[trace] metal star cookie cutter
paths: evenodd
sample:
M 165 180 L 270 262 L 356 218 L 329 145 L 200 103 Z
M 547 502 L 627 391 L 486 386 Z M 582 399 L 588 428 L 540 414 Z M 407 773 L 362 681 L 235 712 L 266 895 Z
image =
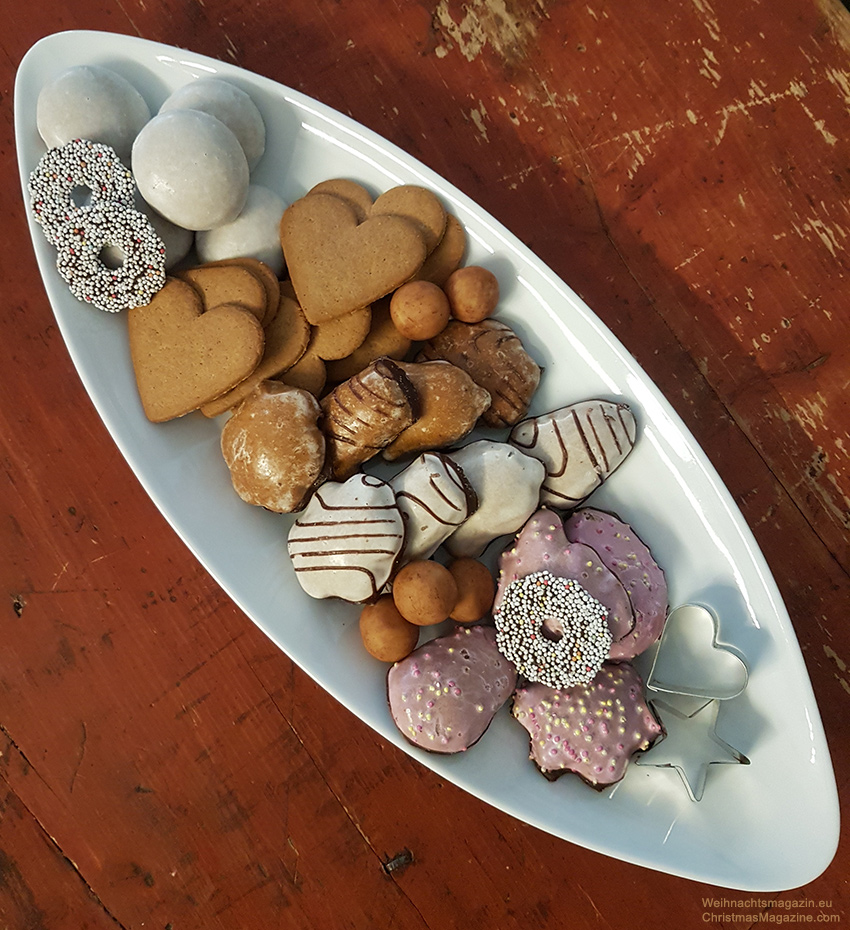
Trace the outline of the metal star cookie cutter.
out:
M 639 765 L 672 768 L 678 772 L 691 800 L 698 801 L 703 797 L 709 766 L 715 764 L 749 764 L 749 758 L 717 736 L 716 725 L 721 703 L 740 695 L 747 687 L 749 672 L 745 661 L 727 645 L 718 642 L 718 620 L 713 612 L 700 604 L 684 604 L 674 609 L 668 616 L 647 680 L 647 698 L 664 726 L 666 734 L 635 762 Z

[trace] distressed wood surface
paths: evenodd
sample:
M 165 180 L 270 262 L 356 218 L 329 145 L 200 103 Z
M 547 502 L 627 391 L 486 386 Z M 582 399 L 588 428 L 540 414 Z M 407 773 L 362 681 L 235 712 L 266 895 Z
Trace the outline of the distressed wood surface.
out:
M 92 28 L 143 36 L 220 58 L 296 87 L 357 119 L 424 161 L 505 223 L 590 304 L 667 394 L 717 467 L 751 525 L 781 588 L 806 660 L 829 739 L 845 817 L 850 775 L 850 583 L 850 403 L 850 314 L 847 309 L 850 172 L 850 19 L 838 0 L 567 3 L 562 0 L 372 0 L 255 0 L 61 0 L 7 10 L 2 47 L 2 333 L 5 358 L 0 370 L 0 630 L 0 928 L 404 928 L 645 928 L 704 926 L 708 887 L 612 860 L 548 837 L 470 797 L 386 744 L 292 665 L 233 605 L 173 534 L 125 465 L 85 395 L 54 323 L 28 241 L 14 152 L 12 91 L 16 66 L 33 41 L 61 29 Z M 795 897 L 823 900 L 833 922 L 849 922 L 847 832 L 827 872 L 800 892 L 765 896 L 768 914 Z

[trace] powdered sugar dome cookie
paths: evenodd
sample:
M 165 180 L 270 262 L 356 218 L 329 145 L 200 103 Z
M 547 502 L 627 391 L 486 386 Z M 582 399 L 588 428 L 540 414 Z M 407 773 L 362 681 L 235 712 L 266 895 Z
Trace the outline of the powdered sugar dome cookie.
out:
M 223 122 L 208 114 L 193 110 L 176 110 L 160 114 L 148 122 L 136 139 L 132 153 L 132 168 L 140 193 L 153 208 L 175 224 L 191 230 L 204 230 L 232 222 L 239 214 L 245 204 L 249 182 L 249 170 L 245 155 L 235 135 Z
M 279 195 L 265 186 L 251 184 L 248 189 L 245 205 L 235 220 L 214 229 L 199 232 L 196 237 L 198 255 L 202 262 L 216 261 L 238 257 L 256 258 L 272 268 L 276 275 L 281 275 L 284 267 L 283 251 L 280 243 L 279 226 L 286 205 Z
M 122 76 L 107 68 L 91 65 L 68 68 L 43 87 L 37 101 L 36 117 L 39 134 L 49 149 L 58 147 L 75 139 L 86 139 L 111 146 L 122 160 L 128 159 L 136 136 L 151 117 L 150 109 L 139 91 Z
M 175 90 L 160 107 L 160 113 L 176 110 L 195 110 L 204 112 L 223 122 L 236 136 L 244 152 L 250 169 L 254 168 L 264 153 L 266 134 L 264 121 L 258 109 L 249 95 L 239 87 L 223 79 L 210 77 L 198 79 Z

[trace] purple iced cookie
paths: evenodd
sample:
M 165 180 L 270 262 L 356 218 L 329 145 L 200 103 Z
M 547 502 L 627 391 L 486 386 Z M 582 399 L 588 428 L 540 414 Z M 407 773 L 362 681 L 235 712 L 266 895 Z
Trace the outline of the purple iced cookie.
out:
M 517 690 L 512 705 L 512 714 L 530 734 L 530 758 L 547 779 L 554 780 L 567 772 L 573 772 L 594 788 L 601 789 L 621 780 L 634 753 L 648 749 L 664 730 L 647 704 L 643 680 L 628 662 L 606 663 L 591 684 L 560 690 L 534 683 Z
M 626 659 L 639 655 L 659 638 L 667 616 L 668 602 L 667 584 L 664 573 L 653 558 L 648 548 L 639 538 L 630 526 L 611 514 L 591 508 L 582 508 L 565 520 L 564 529 L 569 540 L 586 545 L 596 551 L 602 561 L 619 580 L 628 594 L 634 611 L 635 621 L 632 631 L 614 643 L 611 650 L 611 659 Z
M 516 686 L 516 670 L 496 649 L 494 628 L 485 626 L 457 627 L 453 632 L 424 644 L 407 657 L 390 668 L 387 681 L 389 704 L 393 719 L 402 734 L 414 745 L 433 752 L 449 754 L 466 750 L 482 736 L 496 713 L 508 699 Z
M 608 609 L 608 624 L 614 644 L 626 637 L 634 627 L 635 619 L 631 603 L 623 586 L 597 553 L 586 545 L 573 543 L 566 535 L 562 518 L 552 510 L 541 508 L 531 516 L 513 542 L 500 556 L 498 586 L 493 608 L 494 613 L 499 610 L 508 584 L 534 572 L 546 571 L 558 577 L 574 579 L 594 598 Z

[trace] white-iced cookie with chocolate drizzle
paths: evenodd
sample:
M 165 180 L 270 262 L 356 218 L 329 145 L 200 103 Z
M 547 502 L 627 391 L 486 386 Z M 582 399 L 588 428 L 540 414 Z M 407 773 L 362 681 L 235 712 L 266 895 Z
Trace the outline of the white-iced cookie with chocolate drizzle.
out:
M 559 510 L 567 510 L 576 507 L 604 482 L 632 451 L 636 438 L 636 425 L 634 415 L 627 404 L 594 399 L 570 405 L 544 415 L 524 420 L 516 425 L 510 433 L 509 441 L 526 454 L 540 460 L 547 469 L 541 489 L 540 503 Z
M 478 505 L 477 495 L 459 466 L 445 454 L 426 451 L 390 481 L 406 524 L 406 539 L 401 562 L 429 558 L 446 538 L 475 511 Z
M 477 495 L 479 508 L 446 540 L 446 548 L 453 557 L 479 557 L 491 541 L 501 536 L 515 533 L 538 507 L 540 488 L 545 476 L 545 469 L 542 463 L 507 443 L 486 439 L 473 442 L 448 454 L 461 469 Z
M 358 473 L 344 482 L 326 482 L 314 493 L 305 509 L 291 528 L 288 539 L 288 550 L 297 579 L 306 593 L 316 598 L 337 598 L 356 603 L 364 603 L 375 599 L 394 571 L 404 543 L 404 523 L 392 486 L 373 476 Z

